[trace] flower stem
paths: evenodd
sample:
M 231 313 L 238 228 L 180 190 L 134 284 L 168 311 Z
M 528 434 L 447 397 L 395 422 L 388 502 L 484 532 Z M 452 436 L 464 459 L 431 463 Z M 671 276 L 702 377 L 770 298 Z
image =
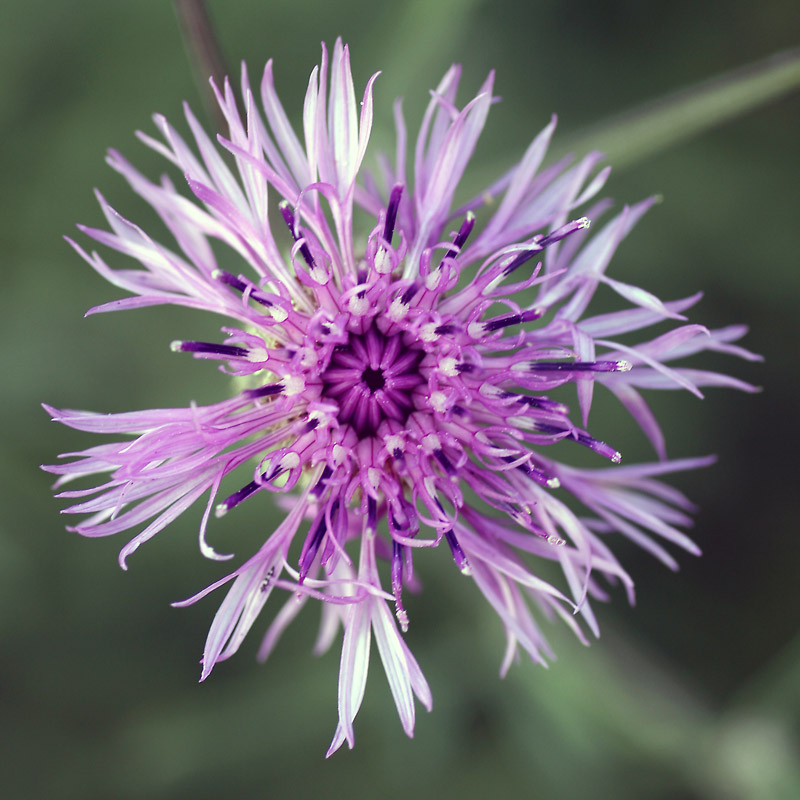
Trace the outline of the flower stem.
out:
M 173 0 L 185 45 L 205 108 L 208 114 L 223 130 L 227 130 L 227 124 L 207 80 L 211 77 L 217 85 L 221 87 L 228 73 L 223 53 L 204 0 Z

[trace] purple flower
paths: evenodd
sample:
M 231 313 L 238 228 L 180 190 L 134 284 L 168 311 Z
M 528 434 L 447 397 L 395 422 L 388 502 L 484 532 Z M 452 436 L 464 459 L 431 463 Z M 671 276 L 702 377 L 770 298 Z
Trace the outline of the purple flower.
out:
M 159 115 L 155 119 L 164 141 L 138 135 L 184 173 L 190 193 L 180 193 L 168 178 L 154 184 L 113 150 L 108 162 L 154 208 L 174 238 L 171 248 L 157 242 L 98 198 L 112 231 L 79 227 L 89 237 L 138 261 L 134 269 L 113 269 L 97 254 L 70 242 L 100 275 L 133 296 L 91 309 L 89 313 L 171 303 L 219 313 L 235 321 L 222 342 L 176 341 L 171 349 L 216 362 L 242 385 L 237 395 L 214 405 L 113 414 L 47 409 L 54 419 L 82 431 L 124 437 L 68 456 L 70 461 L 44 468 L 58 475 L 58 488 L 77 478 L 106 476 L 99 485 L 58 494 L 75 502 L 65 512 L 89 516 L 72 529 L 88 537 L 137 531 L 120 553 L 120 562 L 201 498 L 207 498 L 199 538 L 203 555 L 224 560 L 206 541 L 206 524 L 262 492 L 291 493 L 285 518 L 254 556 L 181 606 L 229 584 L 204 646 L 202 678 L 237 649 L 276 588 L 287 597 L 267 631 L 259 655 L 264 659 L 309 597 L 324 601 L 317 651 L 326 650 L 343 627 L 339 691 L 339 723 L 329 753 L 354 740 L 353 723 L 363 696 L 373 635 L 406 733 L 413 734 L 416 698 L 430 709 L 431 692 L 401 633 L 409 627 L 402 591 L 417 588 L 413 561 L 439 545 L 496 609 L 508 636 L 503 673 L 521 648 L 537 663 L 552 655 L 535 616 L 560 617 L 584 640 L 582 625 L 597 634 L 591 599 L 605 599 L 607 588 L 621 583 L 632 601 L 634 584 L 609 548 L 612 533 L 624 535 L 675 568 L 665 542 L 699 553 L 681 529 L 690 524 L 688 500 L 659 480 L 661 474 L 707 465 L 712 458 L 667 461 L 663 435 L 640 390 L 728 386 L 751 391 L 750 385 L 720 374 L 671 364 L 704 349 L 756 358 L 733 343 L 746 331 L 740 325 L 710 332 L 682 315 L 700 296 L 664 303 L 648 292 L 605 275 L 612 253 L 654 201 L 626 207 L 590 237 L 588 229 L 610 206 L 605 200 L 578 212 L 598 194 L 609 175 L 598 153 L 541 167 L 556 120 L 536 136 L 519 163 L 478 196 L 454 210 L 454 197 L 494 99 L 492 74 L 466 107 L 456 106 L 460 68 L 450 69 L 432 95 L 408 165 L 406 129 L 399 101 L 395 106 L 397 145 L 394 160 L 379 155 L 374 173 L 362 169 L 373 119 L 372 77 L 358 105 L 346 47 L 339 41 L 311 74 L 303 112 L 304 145 L 295 133 L 274 90 L 271 61 L 260 84 L 262 114 L 243 70 L 244 119 L 228 84 L 216 94 L 231 131 L 217 140 L 235 164 L 235 172 L 186 107 L 193 148 Z M 620 453 L 589 433 L 589 415 L 596 384 L 615 394 L 653 444 L 657 462 L 619 467 Z M 587 306 L 601 284 L 626 302 L 622 311 L 587 317 Z M 611 464 L 597 469 L 575 469 L 560 460 L 581 445 Z M 556 561 L 565 577 L 561 589 L 536 576 L 536 565 Z M 628 344 L 620 339 L 666 320 L 676 321 L 671 331 Z M 242 488 L 219 498 L 221 480 L 236 470 Z M 219 265 L 211 244 L 215 239 L 234 251 Z M 565 404 L 564 384 L 575 384 L 577 413 Z M 388 562 L 389 584 L 379 576 L 378 561 Z M 222 267 L 246 261 L 242 275 Z

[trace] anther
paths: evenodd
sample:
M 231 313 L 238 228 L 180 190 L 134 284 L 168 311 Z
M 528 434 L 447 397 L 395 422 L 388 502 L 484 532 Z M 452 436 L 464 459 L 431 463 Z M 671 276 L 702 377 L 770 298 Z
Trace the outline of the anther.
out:
M 621 454 L 609 445 L 599 440 L 595 439 L 587 434 L 573 429 L 563 428 L 550 424 L 538 422 L 534 425 L 536 432 L 548 435 L 564 435 L 564 438 L 573 440 L 615 463 L 620 463 L 622 458 Z
M 454 239 L 451 248 L 449 248 L 439 265 L 440 269 L 443 264 L 445 259 L 454 258 L 460 253 L 466 241 L 473 229 L 475 224 L 475 214 L 470 210 L 466 215 L 459 230 Z
M 563 371 L 568 372 L 582 371 L 587 372 L 625 372 L 631 370 L 631 364 L 626 361 L 562 362 L 535 361 L 529 363 L 529 370 L 536 372 L 540 371 L 545 372 L 552 371 L 559 372 Z
M 401 297 L 401 303 L 404 305 L 409 305 L 413 298 L 420 290 L 421 286 L 415 282 L 405 290 Z
M 517 402 L 522 405 L 526 405 L 532 408 L 536 408 L 541 410 L 559 414 L 568 414 L 569 408 L 565 405 L 544 397 L 521 395 L 517 397 Z M 508 396 L 513 396 L 510 392 Z
M 279 209 L 296 243 L 302 238 L 295 229 L 296 220 L 290 204 L 286 199 L 279 203 Z M 310 269 L 316 269 L 316 264 L 307 243 L 304 241 L 300 248 L 300 252 Z
M 318 522 L 312 529 L 303 546 L 299 562 L 299 574 L 298 583 L 303 583 L 318 551 L 324 535 L 327 531 L 326 513 L 323 511 L 320 515 Z M 331 517 L 333 517 L 333 513 L 338 505 L 338 499 L 333 504 L 331 510 Z
M 587 217 L 582 217 L 569 222 L 547 235 L 543 237 L 539 243 L 542 248 L 546 247 L 556 242 L 577 231 L 590 228 L 591 222 Z
M 391 192 L 387 209 L 384 227 L 383 238 L 387 246 L 391 246 L 397 215 L 402 194 L 404 188 L 402 183 L 394 186 Z
M 174 352 L 191 352 L 201 355 L 218 356 L 224 358 L 247 358 L 249 351 L 241 347 L 229 345 L 190 341 L 175 340 L 170 345 L 170 349 Z
M 583 217 L 568 223 L 556 230 L 545 236 L 535 236 L 528 246 L 529 248 L 519 253 L 503 270 L 503 274 L 507 276 L 541 252 L 548 246 L 575 232 L 590 227 L 589 218 Z
M 452 529 L 445 530 L 445 537 L 451 550 L 455 562 L 461 573 L 469 576 L 472 572 L 469 562 L 464 552 L 456 538 Z
M 408 616 L 402 604 L 403 562 L 403 547 L 398 542 L 392 541 L 391 578 L 392 589 L 395 600 L 396 616 L 403 632 L 408 631 Z
M 256 399 L 279 394 L 283 391 L 283 387 L 279 384 L 267 384 L 259 388 L 244 390 L 243 394 L 247 397 L 254 399 Z
M 541 309 L 533 308 L 524 311 L 518 314 L 513 313 L 496 317 L 483 323 L 483 327 L 486 332 L 493 332 L 503 328 L 539 319 L 544 313 Z
M 230 273 L 224 270 L 217 269 L 212 272 L 212 278 L 236 290 L 243 294 L 249 290 L 249 297 L 261 305 L 268 308 L 275 308 L 275 303 L 270 300 L 266 297 L 256 288 Z M 277 321 L 283 321 L 284 317 Z

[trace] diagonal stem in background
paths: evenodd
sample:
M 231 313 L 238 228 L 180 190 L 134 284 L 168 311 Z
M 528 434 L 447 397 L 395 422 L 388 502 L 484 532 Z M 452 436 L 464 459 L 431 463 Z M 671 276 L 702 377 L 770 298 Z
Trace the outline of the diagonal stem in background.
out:
M 593 126 L 568 139 L 563 146 L 554 149 L 553 154 L 558 157 L 566 152 L 583 153 L 593 149 L 603 152 L 615 169 L 626 168 L 674 145 L 744 114 L 800 88 L 800 49 L 792 49 L 712 78 L 638 107 Z
M 227 130 L 227 124 L 208 82 L 211 77 L 218 87 L 222 87 L 225 79 L 229 74 L 221 46 L 217 37 L 204 0 L 173 0 L 185 45 L 207 114 L 222 131 Z

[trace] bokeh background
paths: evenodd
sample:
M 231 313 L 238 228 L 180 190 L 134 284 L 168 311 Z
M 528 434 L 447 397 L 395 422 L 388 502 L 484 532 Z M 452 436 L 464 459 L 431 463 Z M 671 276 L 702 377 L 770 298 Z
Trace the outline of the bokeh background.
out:
M 620 540 L 618 553 L 637 582 L 638 604 L 631 610 L 621 595 L 597 610 L 604 635 L 588 650 L 555 627 L 551 637 L 560 659 L 547 671 L 522 662 L 501 682 L 502 630 L 486 605 L 440 551 L 419 560 L 426 592 L 408 600 L 413 622 L 408 637 L 434 691 L 434 713 L 421 712 L 413 742 L 404 737 L 377 662 L 356 725 L 357 749 L 322 759 L 336 724 L 337 652 L 311 657 L 317 614 L 306 610 L 267 665 L 256 664 L 257 629 L 238 655 L 200 686 L 198 659 L 221 594 L 184 611 L 169 607 L 224 573 L 196 551 L 197 509 L 137 553 L 124 574 L 115 561 L 124 539 L 89 541 L 67 532 L 40 465 L 91 441 L 48 422 L 39 401 L 63 407 L 120 410 L 219 400 L 229 389 L 210 365 L 169 353 L 169 340 L 214 335 L 216 323 L 166 308 L 81 319 L 85 308 L 117 296 L 62 241 L 75 222 L 103 224 L 91 191 L 96 185 L 125 215 L 146 223 L 151 216 L 103 162 L 105 147 L 116 147 L 153 177 L 169 168 L 134 138 L 134 129 L 155 132 L 149 115 L 158 110 L 181 128 L 181 99 L 202 111 L 171 4 L 163 0 L 58 2 L 49 0 L 6 0 L 0 13 L 0 241 L 2 245 L 2 515 L 0 519 L 0 796 L 7 798 L 415 797 L 659 798 L 799 798 L 800 668 L 797 501 L 798 251 L 800 97 L 796 94 L 614 173 L 607 189 L 620 204 L 660 192 L 665 200 L 646 216 L 618 253 L 612 274 L 671 299 L 706 290 L 692 318 L 714 326 L 744 321 L 752 327 L 746 344 L 766 357 L 763 365 L 714 358 L 714 365 L 765 388 L 759 396 L 711 390 L 704 402 L 674 393 L 657 401 L 673 457 L 716 452 L 716 467 L 673 480 L 700 505 L 694 535 L 706 554 L 699 560 L 682 553 L 677 575 Z M 245 59 L 255 76 L 273 55 L 279 91 L 295 123 L 321 39 L 350 41 L 357 91 L 377 68 L 375 141 L 390 142 L 392 98 L 402 93 L 410 129 L 418 122 L 430 89 L 453 60 L 465 63 L 464 98 L 495 67 L 500 96 L 478 150 L 472 188 L 510 164 L 555 110 L 561 116 L 557 142 L 643 102 L 799 43 L 800 21 L 794 0 L 626 1 L 417 0 L 380 6 L 361 0 L 213 0 L 208 4 L 232 67 Z M 275 523 L 267 497 L 247 504 L 213 530 L 213 543 L 245 554 Z M 650 457 L 641 436 L 598 408 L 596 422 L 629 461 Z

